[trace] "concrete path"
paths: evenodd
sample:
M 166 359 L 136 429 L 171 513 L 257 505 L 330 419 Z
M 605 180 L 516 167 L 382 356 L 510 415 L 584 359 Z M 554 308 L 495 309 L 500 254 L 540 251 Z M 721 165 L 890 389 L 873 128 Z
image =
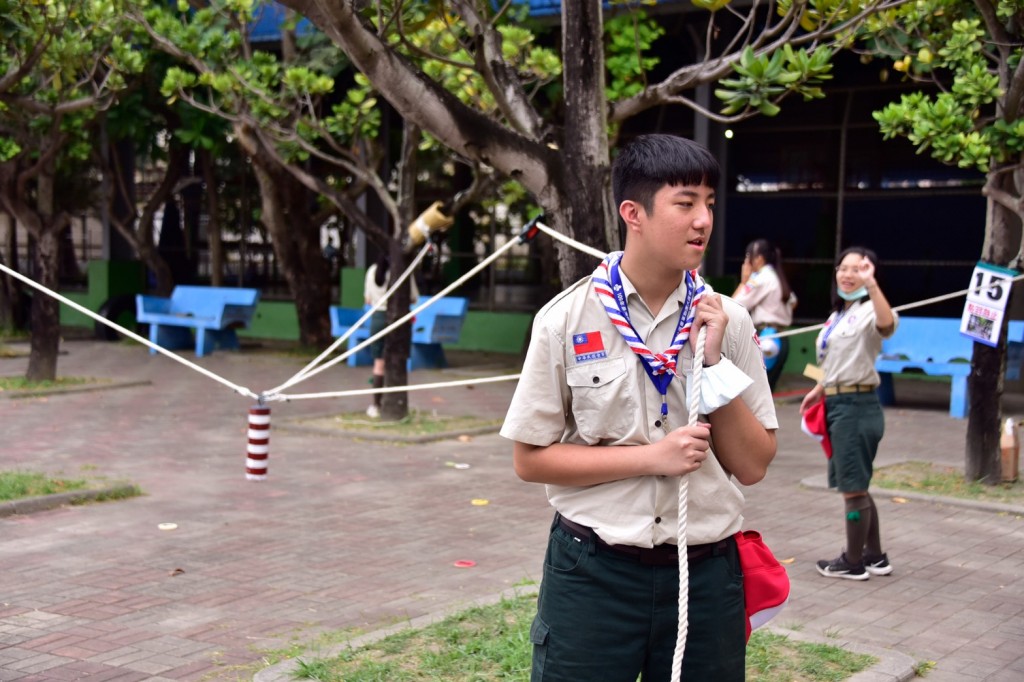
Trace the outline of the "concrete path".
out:
M 274 403 L 268 481 L 252 483 L 244 478 L 247 411 L 251 401 L 169 360 L 130 344 L 74 341 L 59 359 L 59 372 L 141 383 L 106 391 L 14 400 L 0 396 L 0 466 L 77 475 L 84 471 L 138 484 L 146 495 L 126 501 L 61 508 L 0 518 L 0 680 L 248 680 L 274 660 L 271 651 L 300 651 L 327 631 L 369 632 L 497 595 L 539 580 L 550 512 L 540 487 L 520 482 L 511 469 L 509 444 L 495 434 L 411 446 L 304 432 L 295 419 L 364 408 L 366 397 Z M 817 444 L 800 432 L 796 403 L 780 404 L 780 451 L 765 482 L 748 489 L 748 527 L 760 530 L 780 558 L 791 558 L 792 600 L 777 624 L 809 636 L 893 650 L 904 660 L 936 662 L 928 680 L 1024 680 L 1024 515 L 915 499 L 900 504 L 879 495 L 883 536 L 896 572 L 861 583 L 821 578 L 813 561 L 834 556 L 842 546 L 842 503 L 817 485 L 825 464 Z M 888 411 L 880 464 L 911 458 L 962 464 L 966 423 L 946 416 L 947 393 L 896 389 L 905 403 Z M 198 363 L 256 392 L 277 385 L 304 366 L 301 360 L 248 347 L 240 353 L 217 352 Z M 504 416 L 513 382 L 410 392 L 411 407 L 440 413 Z M 508 373 L 508 357 L 466 354 L 448 370 L 414 372 L 415 384 Z M 339 366 L 295 387 L 303 392 L 367 387 L 368 370 Z M 25 359 L 0 359 L 0 376 L 23 373 Z M 473 568 L 454 567 L 460 559 L 476 562 Z

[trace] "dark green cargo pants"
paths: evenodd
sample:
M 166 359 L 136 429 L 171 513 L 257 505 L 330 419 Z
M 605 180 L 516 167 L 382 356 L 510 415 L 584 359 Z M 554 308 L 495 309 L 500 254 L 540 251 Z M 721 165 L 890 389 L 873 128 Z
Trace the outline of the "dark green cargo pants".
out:
M 553 525 L 548 547 L 538 603 L 538 613 L 530 632 L 534 648 L 531 682 L 635 682 L 640 674 L 644 682 L 669 682 L 677 634 L 679 573 L 676 565 L 644 565 L 634 558 L 622 556 Z M 745 618 L 742 576 L 734 540 L 721 552 L 689 565 L 688 635 L 682 670 L 684 680 L 727 682 L 743 682 L 745 675 Z

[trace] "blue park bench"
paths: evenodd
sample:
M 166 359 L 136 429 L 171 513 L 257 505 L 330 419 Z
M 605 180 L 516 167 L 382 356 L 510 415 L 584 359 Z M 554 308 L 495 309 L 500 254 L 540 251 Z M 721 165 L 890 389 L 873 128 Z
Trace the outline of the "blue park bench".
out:
M 970 373 L 974 341 L 960 332 L 961 319 L 957 318 L 907 317 L 901 316 L 895 335 L 883 341 L 881 351 L 874 366 L 880 375 L 879 398 L 883 405 L 893 405 L 895 400 L 892 374 L 901 373 L 921 373 L 933 376 L 948 376 L 952 379 L 949 414 L 954 418 L 967 417 L 968 403 L 967 377 Z M 1010 321 L 1007 340 L 1011 345 L 1011 350 L 1020 350 L 1013 345 L 1024 341 L 1024 321 Z M 1008 378 L 1020 378 L 1020 352 L 1009 354 L 1006 373 Z
M 446 367 L 447 363 L 442 344 L 458 342 L 468 309 L 468 299 L 460 297 L 442 297 L 416 315 L 412 321 L 411 351 L 408 365 L 409 370 Z M 330 312 L 332 336 L 339 337 L 346 333 L 371 306 L 365 306 L 361 309 L 332 306 Z M 372 365 L 372 358 L 368 345 L 346 358 L 350 367 Z M 350 348 L 368 339 L 370 335 L 370 320 L 368 319 L 348 337 L 347 343 Z M 417 306 L 427 301 L 430 297 L 420 297 Z
M 194 346 L 196 356 L 201 357 L 210 353 L 216 348 L 227 349 L 238 349 L 239 345 L 235 329 L 249 326 L 259 299 L 259 291 L 255 289 L 195 286 L 176 286 L 170 298 L 142 295 L 136 295 L 136 318 L 139 323 L 149 323 L 149 341 L 168 349 L 180 349 Z

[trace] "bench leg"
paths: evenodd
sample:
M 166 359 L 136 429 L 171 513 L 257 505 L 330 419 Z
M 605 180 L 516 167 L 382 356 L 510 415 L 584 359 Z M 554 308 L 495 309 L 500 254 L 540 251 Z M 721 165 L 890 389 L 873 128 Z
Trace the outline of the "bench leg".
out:
M 879 400 L 882 405 L 890 406 L 895 404 L 894 387 L 892 373 L 886 372 L 879 372 L 880 382 L 877 392 Z
M 191 347 L 193 343 L 192 333 L 188 328 L 155 324 L 150 323 L 150 341 L 168 350 L 177 350 Z M 150 349 L 151 353 L 155 354 L 156 350 Z
M 202 357 L 209 354 L 214 350 L 213 346 L 214 342 L 213 336 L 207 332 L 211 331 L 203 328 L 196 328 L 195 333 L 195 353 L 196 357 Z
M 442 368 L 447 367 L 446 358 L 441 344 L 437 343 L 412 343 L 410 362 L 409 366 L 411 370 L 426 368 Z
M 211 329 L 206 329 L 205 334 L 206 340 L 204 346 L 204 354 L 212 353 L 215 349 L 230 350 L 239 350 L 240 346 L 237 335 L 234 329 L 225 329 L 221 330 Z
M 968 401 L 967 376 L 953 376 L 952 379 L 950 399 L 950 416 L 960 419 L 966 418 L 968 410 Z

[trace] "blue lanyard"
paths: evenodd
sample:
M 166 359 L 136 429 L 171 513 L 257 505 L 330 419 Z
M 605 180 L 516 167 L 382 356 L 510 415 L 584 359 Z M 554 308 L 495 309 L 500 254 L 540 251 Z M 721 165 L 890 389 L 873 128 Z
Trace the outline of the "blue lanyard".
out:
M 824 358 L 825 353 L 827 346 L 828 339 L 832 332 L 836 329 L 846 313 L 846 308 L 836 314 L 836 318 L 834 322 L 826 328 L 822 337 L 821 345 L 819 355 L 819 360 Z
M 624 333 L 627 342 L 637 342 L 646 345 L 641 337 L 631 322 L 626 298 L 625 289 L 622 285 L 618 264 L 613 262 L 609 268 L 612 290 L 618 311 L 626 321 L 632 331 L 634 338 L 630 338 Z M 675 374 L 667 368 L 658 375 L 651 366 L 649 358 L 643 355 L 639 355 L 644 369 L 662 398 L 661 413 L 663 418 L 667 418 L 667 390 Z M 696 289 L 688 271 L 684 275 L 687 291 L 685 301 L 673 337 L 673 343 L 686 321 L 686 315 L 690 308 Z

